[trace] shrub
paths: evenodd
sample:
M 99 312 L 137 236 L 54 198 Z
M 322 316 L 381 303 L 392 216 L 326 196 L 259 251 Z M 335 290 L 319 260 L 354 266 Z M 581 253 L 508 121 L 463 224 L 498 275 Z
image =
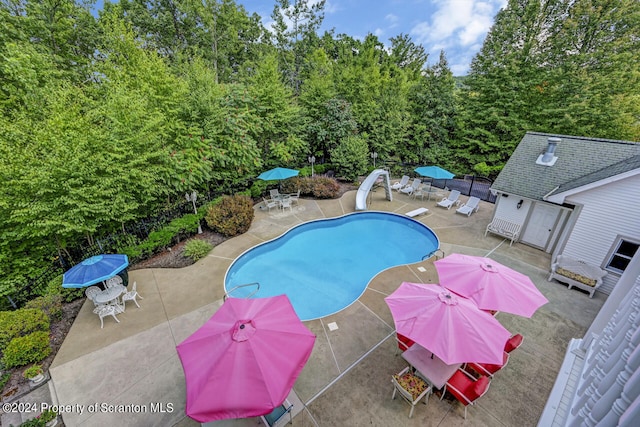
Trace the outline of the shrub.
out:
M 11 340 L 4 350 L 2 361 L 7 368 L 11 368 L 28 364 L 28 363 L 39 362 L 43 360 L 50 354 L 51 350 L 49 343 L 49 332 L 39 331 L 27 335 L 15 338 Z
M 314 197 L 321 199 L 328 199 L 337 197 L 340 189 L 340 186 L 337 181 L 333 178 L 324 177 L 314 177 L 312 180 L 314 181 L 313 192 Z
M 201 218 L 201 212 L 197 214 L 187 214 L 179 218 L 175 219 L 160 229 L 150 233 L 146 240 L 137 245 L 129 246 L 120 249 L 120 252 L 126 254 L 132 260 L 136 260 L 142 258 L 147 257 L 168 246 L 175 240 L 180 242 L 180 239 L 196 232 Z
M 213 246 L 209 242 L 199 239 L 191 239 L 185 244 L 184 253 L 185 256 L 191 258 L 194 262 L 206 256 L 211 250 Z
M 300 190 L 302 196 L 311 196 L 322 199 L 335 198 L 337 197 L 340 189 L 340 186 L 336 179 L 322 176 L 317 176 L 311 177 L 296 177 L 283 181 L 282 186 L 282 193 L 294 193 Z
M 251 199 L 246 196 L 236 195 L 234 196 L 224 196 L 219 204 L 210 207 L 205 218 L 208 225 L 211 229 L 227 237 L 232 237 L 244 233 L 249 229 L 254 216 L 253 203 Z
M 63 302 L 70 302 L 80 298 L 84 297 L 84 289 L 80 288 L 62 288 L 63 275 L 61 274 L 48 282 L 46 290 L 45 296 L 52 295 L 58 295 Z
M 267 182 L 262 180 L 256 180 L 252 185 L 249 190 L 250 190 L 250 194 L 252 198 L 257 198 L 263 195 L 266 191 L 267 186 Z
M 49 317 L 50 321 L 60 320 L 63 314 L 62 307 L 62 296 L 54 294 L 49 294 L 44 296 L 38 297 L 30 301 L 25 304 L 24 308 L 38 309 L 42 311 Z
M 49 331 L 50 325 L 49 317 L 41 310 L 35 309 L 24 308 L 13 311 L 6 311 L 0 312 L 0 349 L 4 348 L 11 341 L 16 338 L 38 331 Z

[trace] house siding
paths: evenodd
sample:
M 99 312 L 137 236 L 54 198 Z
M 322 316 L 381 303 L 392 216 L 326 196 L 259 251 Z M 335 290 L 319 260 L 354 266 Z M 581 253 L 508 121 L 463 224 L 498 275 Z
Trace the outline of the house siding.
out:
M 566 199 L 567 203 L 582 205 L 582 209 L 571 234 L 562 252 L 600 267 L 604 266 L 612 246 L 619 235 L 640 239 L 640 176 L 636 175 L 625 179 L 609 183 L 599 187 L 570 196 Z M 603 281 L 603 286 L 598 290 L 609 295 L 619 279 L 618 275 L 610 272 Z
M 516 195 L 504 196 L 500 195 L 497 199 L 496 205 L 494 211 L 494 217 L 505 219 L 517 224 L 523 225 L 532 204 L 530 200 Z M 517 209 L 517 204 L 522 198 L 523 204 L 520 209 Z

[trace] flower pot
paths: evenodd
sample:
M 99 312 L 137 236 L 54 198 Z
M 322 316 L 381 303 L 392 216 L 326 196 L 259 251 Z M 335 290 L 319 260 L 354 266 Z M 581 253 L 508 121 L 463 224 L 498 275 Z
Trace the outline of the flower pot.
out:
M 57 425 L 58 423 L 58 417 L 55 418 L 45 423 L 47 424 L 44 424 L 48 427 L 52 427 Z
M 30 383 L 33 385 L 39 384 L 40 383 L 45 380 L 45 376 L 43 374 L 39 374 L 34 377 L 29 378 Z

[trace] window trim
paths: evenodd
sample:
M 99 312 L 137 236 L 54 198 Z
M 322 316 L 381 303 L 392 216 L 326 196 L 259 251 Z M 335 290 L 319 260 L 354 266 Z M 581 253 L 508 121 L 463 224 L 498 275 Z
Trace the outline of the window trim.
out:
M 607 256 L 606 261 L 604 264 L 604 269 L 609 272 L 619 275 L 623 274 L 625 270 L 620 270 L 614 267 L 611 267 L 611 263 L 612 263 L 615 256 L 621 257 L 626 259 L 627 257 L 630 262 L 633 257 L 629 258 L 628 256 L 619 254 L 618 252 L 623 242 L 626 242 L 637 245 L 639 246 L 634 256 L 637 255 L 640 250 L 640 240 L 636 238 L 618 235 L 615 240 Z

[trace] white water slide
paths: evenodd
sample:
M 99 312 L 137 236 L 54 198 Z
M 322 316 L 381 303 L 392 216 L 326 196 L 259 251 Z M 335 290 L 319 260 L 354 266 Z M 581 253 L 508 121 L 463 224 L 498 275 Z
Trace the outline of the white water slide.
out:
M 388 171 L 381 169 L 376 169 L 364 180 L 357 191 L 355 206 L 356 211 L 367 210 L 367 197 L 372 187 L 380 177 L 385 190 L 387 200 L 392 201 L 392 194 L 390 184 L 390 180 Z

